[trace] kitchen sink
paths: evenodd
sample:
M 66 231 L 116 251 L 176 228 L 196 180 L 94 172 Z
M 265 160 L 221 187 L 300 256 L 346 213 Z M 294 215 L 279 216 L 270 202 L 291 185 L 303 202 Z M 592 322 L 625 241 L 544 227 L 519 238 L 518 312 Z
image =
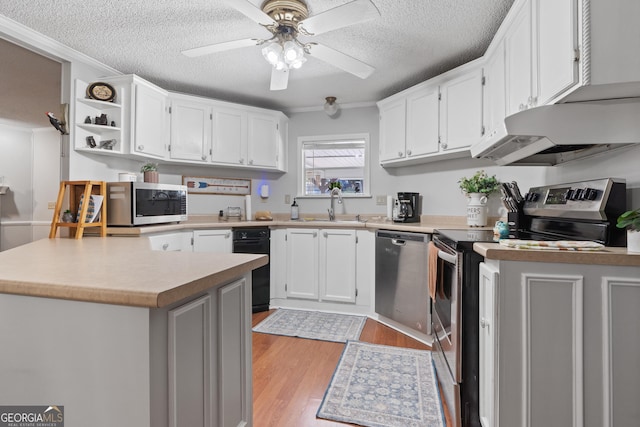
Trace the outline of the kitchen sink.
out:
M 347 224 L 351 223 L 355 224 L 358 223 L 362 223 L 365 221 L 355 220 L 357 219 L 349 220 L 337 220 L 331 221 L 327 218 L 302 218 L 296 221 L 301 222 L 325 222 L 337 224 Z

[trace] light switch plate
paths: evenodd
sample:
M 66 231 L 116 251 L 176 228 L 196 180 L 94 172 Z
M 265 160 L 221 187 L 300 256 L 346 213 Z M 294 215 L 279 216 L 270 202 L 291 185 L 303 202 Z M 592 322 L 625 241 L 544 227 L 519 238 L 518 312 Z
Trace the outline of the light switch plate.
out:
M 286 196 L 285 194 L 284 203 L 286 204 L 290 204 L 291 202 L 291 196 L 287 194 Z
M 376 196 L 376 205 L 386 205 L 387 197 L 386 195 L 380 195 Z
M 55 206 L 56 202 L 48 202 L 47 207 L 47 208 L 51 210 L 55 209 Z

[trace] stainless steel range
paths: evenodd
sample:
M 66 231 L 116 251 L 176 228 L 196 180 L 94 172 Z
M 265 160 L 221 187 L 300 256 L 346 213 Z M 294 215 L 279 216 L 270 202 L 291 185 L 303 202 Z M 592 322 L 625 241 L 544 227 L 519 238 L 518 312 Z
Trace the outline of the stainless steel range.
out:
M 464 229 L 460 230 L 438 230 L 432 239 L 438 256 L 436 277 L 438 282 L 432 309 L 433 356 L 439 381 L 455 426 L 480 426 L 479 413 L 479 276 L 478 269 L 483 257 L 473 251 L 473 243 L 498 241 L 491 230 Z M 610 246 L 623 246 L 627 243 L 625 231 L 615 227 L 616 218 L 626 210 L 626 185 L 623 180 L 600 179 L 573 183 L 531 188 L 527 194 L 510 200 L 511 211 L 509 217 L 510 238 L 529 240 L 584 240 L 595 241 Z

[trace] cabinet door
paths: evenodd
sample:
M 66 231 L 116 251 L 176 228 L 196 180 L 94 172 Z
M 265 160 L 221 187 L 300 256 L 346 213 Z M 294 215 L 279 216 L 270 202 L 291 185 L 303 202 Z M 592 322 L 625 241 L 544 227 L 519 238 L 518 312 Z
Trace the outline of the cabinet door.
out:
M 173 100 L 171 107 L 171 132 L 170 155 L 171 159 L 195 161 L 207 161 L 211 135 L 211 115 L 210 106 L 203 104 L 179 100 Z
M 251 368 L 251 294 L 246 280 L 242 279 L 225 286 L 218 290 L 218 350 L 219 359 L 217 383 L 219 387 L 219 422 L 210 424 L 224 427 L 234 427 L 251 425 L 252 415 L 252 403 L 251 386 Z M 182 426 L 189 426 L 194 424 L 182 424 Z
M 178 232 L 176 233 L 166 233 L 153 236 L 149 236 L 149 239 L 151 250 L 164 251 L 170 252 L 173 251 L 192 251 L 191 242 L 192 232 Z
M 380 162 L 398 159 L 405 157 L 406 123 L 405 98 L 403 98 L 380 107 L 380 139 L 379 158 Z
M 501 41 L 487 59 L 484 69 L 483 102 L 483 117 L 485 136 L 492 137 L 501 126 L 503 126 L 505 115 L 505 59 L 504 42 Z
M 578 46 L 577 14 L 577 0 L 533 0 L 535 23 L 535 43 L 537 52 L 534 58 L 536 62 L 534 69 L 537 75 L 538 93 L 536 105 L 544 105 L 573 86 L 578 83 L 578 63 L 575 52 Z
M 419 156 L 438 152 L 439 122 L 439 88 L 437 85 L 428 87 L 408 96 L 406 102 L 406 153 L 407 157 Z
M 498 271 L 484 263 L 480 263 L 479 296 L 479 320 L 480 324 L 479 333 L 479 411 L 481 426 L 486 427 L 496 427 L 497 382 L 495 376 L 498 372 L 495 368 L 496 358 L 496 346 L 497 342 L 496 329 L 498 324 L 497 319 L 496 289 L 498 285 Z
M 158 158 L 165 158 L 167 150 L 168 136 L 168 124 L 169 120 L 166 108 L 166 102 L 167 98 L 165 93 L 148 86 L 136 83 L 134 86 L 135 94 L 135 113 L 132 152 L 143 155 Z
M 168 342 L 169 352 L 168 356 L 169 370 L 169 427 L 194 426 L 207 426 L 212 425 L 214 409 L 212 405 L 212 385 L 210 379 L 214 368 L 211 350 L 211 298 L 208 294 L 198 299 L 168 312 Z
M 270 248 L 270 294 L 273 299 L 282 299 L 286 298 L 285 286 L 287 278 L 287 246 L 286 242 L 287 236 L 287 230 L 283 229 L 271 229 Z
M 232 253 L 232 245 L 231 230 L 227 229 L 214 229 L 212 230 L 194 230 L 193 235 L 193 252 Z
M 523 2 L 521 8 L 517 13 L 505 37 L 506 67 L 506 115 L 508 116 L 528 108 L 532 101 L 532 58 L 531 11 L 529 2 Z
M 480 140 L 482 136 L 482 69 L 476 69 L 441 85 L 440 124 L 441 150 L 451 150 L 469 147 Z
M 287 298 L 297 298 L 317 300 L 319 295 L 318 286 L 318 229 L 287 229 L 287 273 L 286 292 Z
M 259 166 L 271 168 L 276 168 L 278 164 L 278 121 L 277 117 L 264 114 L 248 113 L 248 144 L 247 148 L 248 158 L 247 164 L 250 166 Z
M 356 297 L 356 230 L 332 229 L 321 230 L 319 262 L 320 279 L 320 299 L 324 301 L 334 301 L 355 303 Z
M 220 163 L 238 165 L 244 165 L 247 161 L 247 153 L 246 149 L 247 143 L 247 117 L 245 112 L 239 109 L 214 107 L 213 112 L 212 146 L 211 161 L 214 163 Z

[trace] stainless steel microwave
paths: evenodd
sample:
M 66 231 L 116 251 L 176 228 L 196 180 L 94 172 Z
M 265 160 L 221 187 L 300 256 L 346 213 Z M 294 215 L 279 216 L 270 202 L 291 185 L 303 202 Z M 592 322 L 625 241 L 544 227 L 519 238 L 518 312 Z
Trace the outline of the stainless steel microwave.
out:
M 183 221 L 187 220 L 188 213 L 187 204 L 187 186 L 139 182 L 107 182 L 107 225 L 112 226 L 133 226 L 164 223 Z

